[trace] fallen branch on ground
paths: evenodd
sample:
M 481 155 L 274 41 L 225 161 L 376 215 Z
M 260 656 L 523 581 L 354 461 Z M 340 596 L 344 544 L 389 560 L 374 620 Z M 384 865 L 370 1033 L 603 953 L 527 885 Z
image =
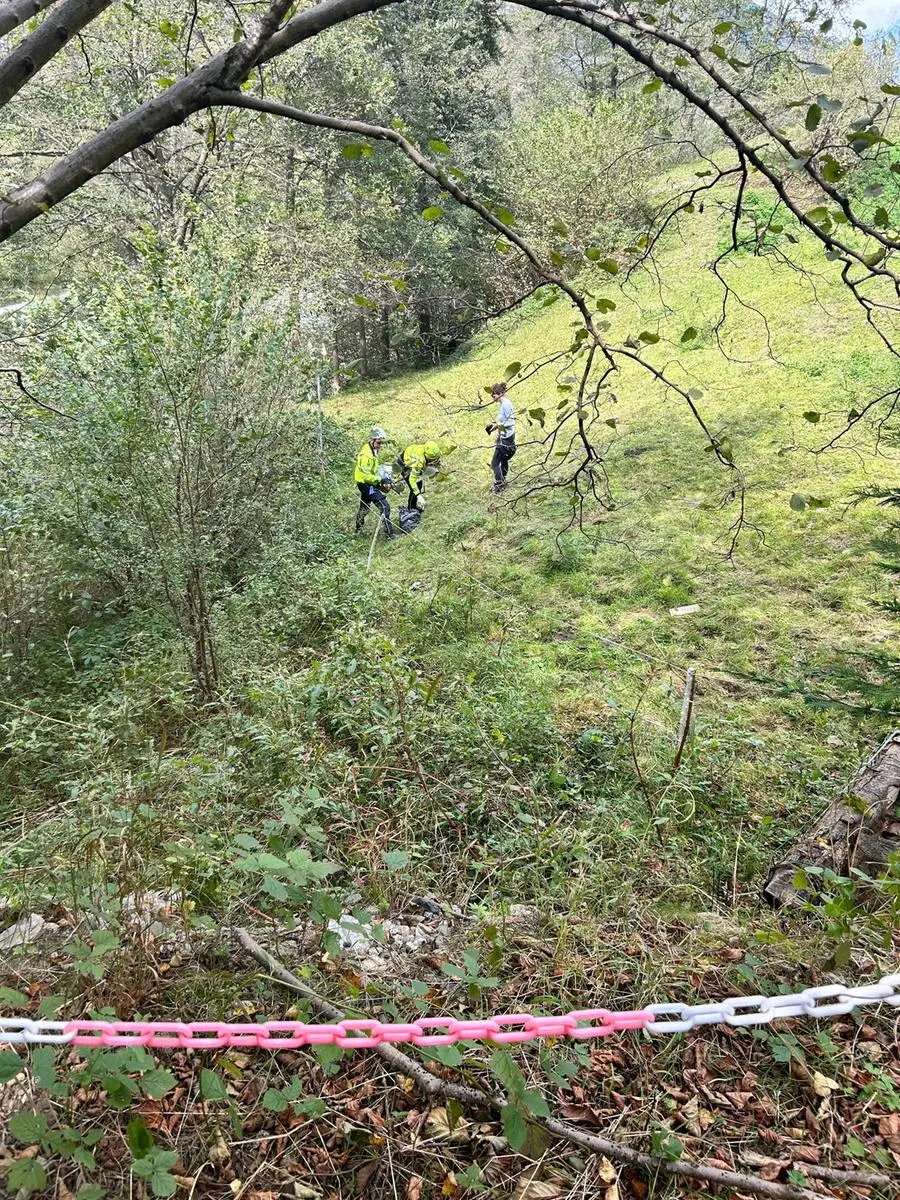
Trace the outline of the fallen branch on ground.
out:
M 557 1119 L 532 1117 L 533 1122 L 554 1135 L 594 1151 L 618 1162 L 638 1167 L 655 1174 L 662 1173 L 696 1180 L 713 1186 L 780 1200 L 822 1200 L 821 1194 L 795 1185 L 767 1181 L 749 1175 L 682 1161 L 663 1160 L 586 1132 L 575 1126 Z M 470 1107 L 502 1110 L 504 1102 L 501 1098 L 443 1080 L 393 1046 L 381 1045 L 373 1051 L 394 1069 L 409 1077 L 430 1097 L 452 1098 Z M 268 970 L 272 976 L 304 997 L 315 1011 L 333 1023 L 345 1018 L 340 1009 L 320 997 L 262 947 L 241 927 L 233 927 L 233 933 L 241 947 Z M 889 1185 L 890 1181 L 886 1176 L 873 1173 L 810 1168 L 803 1164 L 803 1171 L 842 1185 L 851 1183 L 876 1187 Z

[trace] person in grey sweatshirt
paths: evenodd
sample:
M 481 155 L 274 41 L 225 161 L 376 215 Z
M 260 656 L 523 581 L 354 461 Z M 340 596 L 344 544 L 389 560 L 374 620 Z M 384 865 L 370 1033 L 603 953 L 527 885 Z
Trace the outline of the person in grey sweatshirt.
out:
M 496 420 L 485 428 L 488 433 L 497 432 L 494 452 L 491 462 L 491 467 L 494 477 L 493 491 L 499 494 L 507 485 L 507 477 L 510 461 L 516 452 L 515 429 L 515 413 L 504 382 L 497 382 L 491 388 L 493 397 L 499 406 Z

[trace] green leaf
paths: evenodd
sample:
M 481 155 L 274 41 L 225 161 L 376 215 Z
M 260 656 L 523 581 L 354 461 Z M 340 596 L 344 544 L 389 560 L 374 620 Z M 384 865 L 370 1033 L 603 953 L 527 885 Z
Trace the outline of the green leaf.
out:
M 567 225 L 558 219 L 554 219 L 550 225 L 551 230 L 556 233 L 561 237 L 567 239 L 569 236 L 569 230 Z
M 42 999 L 37 1010 L 37 1016 L 40 1018 L 54 1018 L 67 1001 L 64 995 L 50 995 Z
M 697 336 L 697 329 L 691 326 L 685 329 L 680 338 L 681 343 L 686 343 L 694 340 Z
M 681 55 L 674 58 L 674 64 L 681 67 L 685 67 L 689 65 L 689 59 Z
M 28 1006 L 29 1000 L 26 995 L 16 990 L 6 987 L 0 987 L 0 1006 L 7 1008 L 11 1008 L 20 1009 Z
M 317 1097 L 310 1097 L 295 1102 L 293 1107 L 296 1112 L 308 1116 L 312 1119 L 316 1119 L 325 1115 L 328 1111 L 326 1103 L 321 1099 Z M 452 1047 L 443 1047 L 443 1049 L 449 1049 Z
M 859 1159 L 865 1159 L 867 1156 L 867 1151 L 865 1145 L 857 1138 L 851 1135 L 847 1139 L 845 1146 L 846 1152 L 852 1157 Z
M 282 1089 L 269 1088 L 265 1092 L 262 1098 L 262 1107 L 268 1111 L 278 1113 L 286 1111 L 290 1107 L 290 1102 Z
M 447 143 L 440 139 L 430 139 L 428 143 L 430 149 L 435 153 L 445 155 L 450 153 L 450 148 Z
M 881 88 L 881 92 L 888 95 L 900 96 L 900 85 L 890 84 L 883 84 Z
M 647 344 L 657 344 L 660 340 L 660 335 L 649 331 L 642 331 L 639 335 L 640 340 Z
M 76 1200 L 104 1200 L 105 1192 L 101 1185 L 89 1184 L 79 1190 L 76 1194 Z
M 522 1101 L 525 1107 L 530 1114 L 537 1117 L 546 1118 L 550 1117 L 550 1109 L 543 1095 L 535 1089 L 527 1089 L 523 1094 Z
M 144 1159 L 154 1147 L 154 1138 L 142 1117 L 135 1117 L 128 1124 L 126 1132 L 126 1139 L 134 1160 Z
M 709 48 L 714 55 L 723 60 L 727 59 L 728 55 L 727 51 L 722 46 L 717 44 L 713 44 Z
M 43 1115 L 24 1112 L 18 1112 L 9 1119 L 9 1130 L 16 1139 L 26 1145 L 31 1145 L 40 1141 L 47 1131 L 47 1121 Z
M 143 1074 L 140 1080 L 140 1086 L 144 1093 L 151 1099 L 160 1099 L 176 1085 L 176 1078 L 170 1071 L 163 1069 L 154 1069 Z
M 619 270 L 618 264 L 613 259 L 606 259 L 598 263 L 601 269 L 611 275 L 617 275 Z
M 790 499 L 790 508 L 796 512 L 801 512 L 805 510 L 807 505 L 807 501 L 805 496 L 796 492 Z
M 16 1053 L 12 1051 L 0 1051 L 0 1084 L 8 1082 L 12 1079 L 24 1068 L 25 1064 L 21 1057 Z
M 528 414 L 532 419 L 537 421 L 543 429 L 545 423 L 546 413 L 544 409 L 540 407 L 537 407 L 528 409 Z
M 158 23 L 158 27 L 160 31 L 167 40 L 174 42 L 178 40 L 180 29 L 179 25 L 172 21 L 167 19 L 161 19 Z
M 503 254 L 508 254 L 512 249 L 512 245 L 508 242 L 498 237 L 494 244 L 496 250 Z
M 341 151 L 344 158 L 350 160 L 357 160 L 363 157 L 371 157 L 374 152 L 372 147 L 364 143 L 351 143 L 343 146 Z
M 200 1074 L 200 1093 L 203 1099 L 215 1101 L 225 1099 L 228 1094 L 223 1080 L 213 1071 L 202 1067 Z
M 802 414 L 804 419 L 810 423 L 815 424 L 819 423 L 821 419 L 821 413 L 813 410 L 808 410 Z
M 879 206 L 876 210 L 873 219 L 875 225 L 881 228 L 885 228 L 888 226 L 890 218 L 887 210 L 884 206 Z
M 519 361 L 515 361 L 507 365 L 504 372 L 504 376 L 507 381 L 510 380 L 522 370 L 522 363 Z
M 584 251 L 585 258 L 592 262 L 596 262 L 602 259 L 604 251 L 596 247 L 590 247 Z
M 502 223 L 507 226 L 511 226 L 515 224 L 515 215 L 509 210 L 502 207 L 497 207 L 493 210 L 495 214 Z
M 596 305 L 597 311 L 601 313 L 606 313 L 616 310 L 616 304 L 611 300 L 603 297 L 597 298 Z
M 805 119 L 805 128 L 811 132 L 815 130 L 820 123 L 822 115 L 822 109 L 819 104 L 815 103 L 808 108 Z
M 422 215 L 424 219 L 430 222 L 439 221 L 444 214 L 444 210 L 438 206 L 431 206 L 422 211 Z
M 445 1066 L 453 1068 L 461 1065 L 463 1061 L 463 1056 L 457 1046 L 438 1046 L 423 1048 L 421 1052 L 429 1059 L 440 1063 Z
M 662 79 L 658 77 L 654 77 L 652 80 L 643 86 L 642 91 L 645 94 L 650 94 L 659 90 L 662 86 Z
M 397 850 L 387 851 L 382 853 L 382 861 L 387 870 L 392 871 L 400 870 L 408 866 L 411 857 L 409 851 Z
M 713 32 L 715 35 L 720 36 L 729 32 L 734 28 L 735 24 L 733 21 L 726 21 L 721 22 L 714 27 Z
M 514 1151 L 519 1151 L 525 1144 L 528 1134 L 526 1122 L 520 1110 L 514 1104 L 507 1104 L 502 1111 L 502 1123 L 505 1136 L 510 1147 Z
M 520 1099 L 525 1091 L 525 1081 L 521 1071 L 509 1052 L 505 1050 L 497 1050 L 492 1056 L 490 1062 L 491 1069 L 511 1097 Z
M 828 18 L 822 22 L 819 27 L 819 31 L 822 33 L 828 33 L 832 28 L 834 23 L 832 18 Z
M 17 1159 L 9 1171 L 6 1179 L 8 1191 L 13 1195 L 22 1188 L 28 1191 L 41 1191 L 47 1186 L 47 1177 L 43 1166 L 35 1159 Z

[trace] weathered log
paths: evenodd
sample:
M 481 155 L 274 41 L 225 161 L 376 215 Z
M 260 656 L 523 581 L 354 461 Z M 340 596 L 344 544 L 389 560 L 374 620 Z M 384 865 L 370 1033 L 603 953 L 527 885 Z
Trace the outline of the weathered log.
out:
M 890 855 L 900 849 L 900 810 L 897 805 L 900 794 L 900 731 L 893 731 L 860 769 L 847 792 L 833 799 L 819 821 L 792 846 L 787 856 L 770 870 L 762 890 L 763 897 L 773 906 L 809 900 L 809 893 L 793 886 L 798 870 L 811 867 L 828 869 L 845 876 L 855 867 L 873 876 L 881 873 Z

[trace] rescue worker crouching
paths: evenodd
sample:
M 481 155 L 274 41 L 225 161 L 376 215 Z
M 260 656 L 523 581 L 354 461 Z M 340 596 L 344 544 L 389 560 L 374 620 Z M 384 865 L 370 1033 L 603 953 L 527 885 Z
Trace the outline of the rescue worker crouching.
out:
M 441 458 L 456 448 L 455 444 L 444 442 L 429 442 L 408 446 L 397 459 L 396 466 L 409 490 L 408 508 L 425 512 L 425 500 L 424 491 L 426 479 L 439 472 Z
M 354 477 L 360 496 L 360 503 L 356 518 L 356 533 L 361 532 L 370 507 L 374 505 L 380 510 L 387 538 L 394 538 L 395 532 L 391 519 L 390 505 L 382 486 L 385 470 L 379 463 L 379 452 L 386 438 L 384 430 L 378 427 L 372 429 L 369 441 L 362 447 L 356 461 Z

